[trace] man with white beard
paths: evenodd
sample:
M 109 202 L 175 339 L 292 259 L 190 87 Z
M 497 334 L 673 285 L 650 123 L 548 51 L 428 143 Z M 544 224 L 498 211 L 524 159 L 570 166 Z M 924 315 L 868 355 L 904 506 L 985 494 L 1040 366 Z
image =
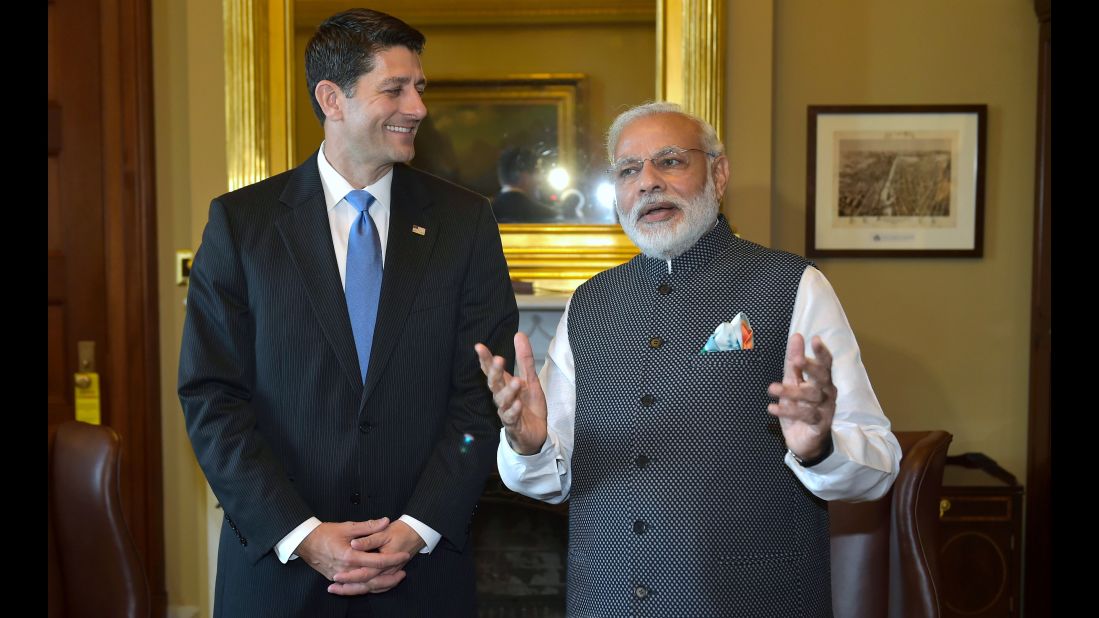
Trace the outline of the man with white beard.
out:
M 728 160 L 712 126 L 670 103 L 652 103 L 626 111 L 615 120 L 607 136 L 620 223 L 643 255 L 594 277 L 577 289 L 557 329 L 540 376 L 535 377 L 529 342 L 521 332 L 514 340 L 523 377 L 508 375 L 504 361 L 479 344 L 477 350 L 504 427 L 497 460 L 501 477 L 512 490 L 548 502 L 570 501 L 567 600 L 569 616 L 831 616 L 827 500 L 872 500 L 887 492 L 898 472 L 900 449 L 871 387 L 851 329 L 836 296 L 822 274 L 801 257 L 756 245 L 733 235 L 718 206 L 729 176 Z

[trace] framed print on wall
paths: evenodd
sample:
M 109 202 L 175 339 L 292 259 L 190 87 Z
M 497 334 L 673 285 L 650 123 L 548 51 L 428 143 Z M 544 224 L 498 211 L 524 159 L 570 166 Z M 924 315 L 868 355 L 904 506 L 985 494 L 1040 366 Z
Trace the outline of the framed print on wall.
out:
M 922 105 L 918 106 L 812 106 L 808 107 L 807 232 L 806 255 L 814 257 L 981 257 L 983 249 L 986 105 Z

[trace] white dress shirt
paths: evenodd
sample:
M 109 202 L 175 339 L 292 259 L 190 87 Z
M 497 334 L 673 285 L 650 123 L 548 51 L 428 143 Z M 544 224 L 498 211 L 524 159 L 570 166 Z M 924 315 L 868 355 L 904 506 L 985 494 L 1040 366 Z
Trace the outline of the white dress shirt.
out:
M 833 453 L 823 461 L 809 468 L 802 467 L 788 451 L 784 461 L 807 489 L 824 500 L 874 500 L 888 491 L 899 469 L 900 447 L 876 398 L 861 360 L 857 343 L 837 297 L 825 277 L 816 268 L 807 267 L 801 279 L 791 319 L 790 334 L 800 333 L 805 337 L 807 357 L 814 357 L 810 344 L 813 336 L 820 336 L 833 355 L 832 378 L 838 392 L 835 413 L 831 429 L 834 447 Z M 545 363 L 539 375 L 548 405 L 547 439 L 540 452 L 529 456 L 519 455 L 510 447 L 503 429 L 498 450 L 498 469 L 503 482 L 514 491 L 549 503 L 561 503 L 568 498 L 571 486 L 571 458 L 574 442 L 574 421 L 576 406 L 575 367 L 568 332 L 568 314 L 571 298 L 549 346 Z
M 332 167 L 324 155 L 324 143 L 322 142 L 317 158 L 332 237 L 341 283 L 346 285 L 346 268 L 347 250 L 351 227 L 359 215 L 359 211 L 345 200 L 345 196 L 355 188 Z M 376 198 L 367 211 L 376 225 L 380 240 L 382 259 L 384 268 L 391 208 L 391 189 L 393 174 L 392 169 L 375 183 L 363 188 Z M 279 559 L 284 563 L 297 557 L 294 552 L 300 543 L 322 522 L 315 517 L 311 517 L 297 527 L 274 547 Z M 406 514 L 398 519 L 411 527 L 427 544 L 419 553 L 432 553 L 442 536 L 429 526 Z

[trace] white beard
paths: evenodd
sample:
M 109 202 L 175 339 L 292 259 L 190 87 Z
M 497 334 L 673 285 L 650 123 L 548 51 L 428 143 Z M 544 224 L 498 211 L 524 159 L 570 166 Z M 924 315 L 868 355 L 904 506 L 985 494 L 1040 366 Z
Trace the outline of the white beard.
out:
M 641 197 L 628 215 L 624 214 L 616 203 L 616 208 L 622 228 L 631 241 L 647 256 L 660 260 L 669 261 L 681 255 L 696 244 L 699 239 L 714 226 L 719 210 L 719 201 L 716 193 L 712 174 L 707 174 L 706 186 L 697 194 L 689 199 L 681 198 L 660 193 L 648 193 Z M 661 202 L 671 203 L 679 208 L 684 215 L 678 221 L 640 222 L 640 216 L 646 206 Z

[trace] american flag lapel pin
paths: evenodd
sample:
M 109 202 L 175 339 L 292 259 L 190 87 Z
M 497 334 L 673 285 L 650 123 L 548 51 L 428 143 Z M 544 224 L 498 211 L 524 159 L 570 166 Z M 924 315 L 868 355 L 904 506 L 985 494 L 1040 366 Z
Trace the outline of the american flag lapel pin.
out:
M 422 236 L 426 235 L 426 230 L 424 227 L 417 225 L 412 225 L 412 233 Z

